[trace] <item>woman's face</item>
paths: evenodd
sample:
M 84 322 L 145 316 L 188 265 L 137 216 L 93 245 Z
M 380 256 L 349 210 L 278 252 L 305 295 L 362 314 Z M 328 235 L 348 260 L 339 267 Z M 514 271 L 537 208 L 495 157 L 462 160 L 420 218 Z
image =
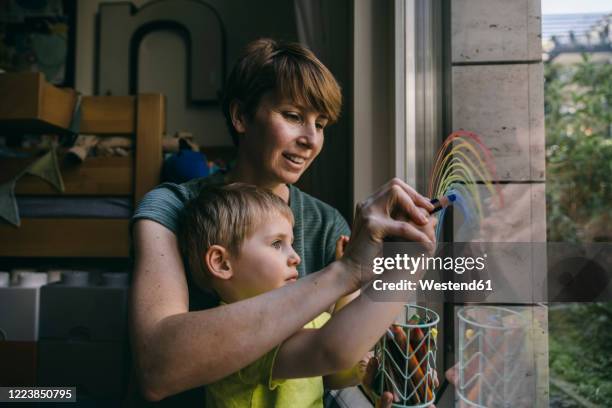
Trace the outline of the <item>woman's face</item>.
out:
M 324 141 L 324 129 L 328 121 L 327 117 L 321 113 L 287 100 L 278 100 L 274 93 L 268 92 L 263 96 L 253 117 L 244 121 L 244 133 L 241 137 L 240 144 L 240 149 L 245 149 L 246 157 L 249 162 L 248 166 L 256 178 L 263 184 L 292 184 L 296 182 L 320 152 Z

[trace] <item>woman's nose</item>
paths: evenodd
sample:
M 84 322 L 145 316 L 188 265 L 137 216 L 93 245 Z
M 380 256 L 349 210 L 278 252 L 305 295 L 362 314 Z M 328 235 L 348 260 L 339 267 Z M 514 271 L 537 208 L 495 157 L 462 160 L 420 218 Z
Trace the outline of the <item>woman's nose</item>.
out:
M 302 129 L 303 129 L 302 134 L 298 141 L 301 144 L 308 148 L 312 148 L 317 145 L 319 136 L 318 131 L 315 123 L 305 123 Z

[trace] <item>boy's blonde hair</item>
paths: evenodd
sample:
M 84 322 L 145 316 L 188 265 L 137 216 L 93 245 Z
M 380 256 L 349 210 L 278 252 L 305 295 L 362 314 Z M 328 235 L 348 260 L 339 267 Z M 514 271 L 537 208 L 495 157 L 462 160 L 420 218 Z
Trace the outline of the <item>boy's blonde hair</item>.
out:
M 253 117 L 263 95 L 269 91 L 275 92 L 276 96 L 296 103 L 304 107 L 311 108 L 326 115 L 330 124 L 338 121 L 342 103 L 341 89 L 333 75 L 309 49 L 298 43 L 280 41 L 264 38 L 249 43 L 230 74 L 225 87 L 222 103 L 222 109 L 235 145 L 239 143 L 238 134 L 233 125 L 230 110 L 231 103 L 237 101 L 249 119 Z
M 271 192 L 252 185 L 241 183 L 234 183 L 229 185 L 203 188 L 196 197 L 187 202 L 181 217 L 178 236 L 179 240 L 179 246 L 188 269 L 195 282 L 202 289 L 212 291 L 210 275 L 203 261 L 203 254 L 213 245 L 219 245 L 227 249 L 231 255 L 237 255 L 244 240 L 248 238 L 262 222 L 266 221 L 271 216 L 279 215 L 288 219 L 293 225 L 293 215 L 291 209 L 282 199 Z

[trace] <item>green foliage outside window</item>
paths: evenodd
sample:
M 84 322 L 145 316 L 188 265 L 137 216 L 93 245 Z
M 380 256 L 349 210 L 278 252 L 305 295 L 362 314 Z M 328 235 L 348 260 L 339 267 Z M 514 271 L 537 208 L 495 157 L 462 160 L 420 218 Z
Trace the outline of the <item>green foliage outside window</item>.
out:
M 548 241 L 572 242 L 599 241 L 611 241 L 612 199 L 612 64 L 592 61 L 586 53 L 579 64 L 567 65 L 547 64 L 545 70 L 545 94 L 546 128 Z M 607 232 L 601 227 L 607 227 Z
M 612 64 L 593 61 L 585 54 L 581 63 L 574 65 L 547 64 L 545 68 L 547 205 L 547 233 L 549 241 L 581 242 L 612 241 Z M 612 303 L 583 303 L 579 304 L 551 305 L 549 312 L 549 351 L 551 386 L 551 406 L 560 408 L 581 407 L 580 398 L 601 406 L 612 407 L 612 381 L 609 376 L 612 365 L 612 336 L 610 332 L 612 321 Z M 553 385 L 555 378 L 572 385 L 572 390 L 561 390 Z M 578 399 L 569 397 L 577 395 Z

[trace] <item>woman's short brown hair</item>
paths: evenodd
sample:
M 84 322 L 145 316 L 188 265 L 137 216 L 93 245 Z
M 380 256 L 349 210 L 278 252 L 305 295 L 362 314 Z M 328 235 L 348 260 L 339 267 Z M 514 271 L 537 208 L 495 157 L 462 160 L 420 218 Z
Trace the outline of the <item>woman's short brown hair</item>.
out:
M 203 188 L 196 197 L 187 202 L 180 220 L 178 235 L 180 249 L 188 270 L 197 285 L 204 290 L 211 290 L 210 278 L 203 261 L 203 254 L 213 245 L 219 245 L 225 248 L 233 255 L 237 255 L 244 240 L 248 238 L 262 222 L 266 222 L 269 216 L 281 215 L 293 223 L 293 214 L 289 206 L 279 197 L 267 190 L 243 183 L 234 183 L 223 186 L 213 186 Z
M 269 91 L 275 92 L 280 98 L 284 98 L 327 115 L 330 124 L 336 122 L 339 118 L 342 102 L 341 90 L 333 75 L 316 57 L 309 49 L 298 43 L 286 42 L 269 39 L 259 39 L 248 44 L 229 76 L 225 89 L 222 104 L 223 113 L 235 144 L 238 145 L 238 134 L 233 126 L 230 109 L 230 104 L 234 101 L 239 102 L 243 113 L 252 118 L 263 95 Z

